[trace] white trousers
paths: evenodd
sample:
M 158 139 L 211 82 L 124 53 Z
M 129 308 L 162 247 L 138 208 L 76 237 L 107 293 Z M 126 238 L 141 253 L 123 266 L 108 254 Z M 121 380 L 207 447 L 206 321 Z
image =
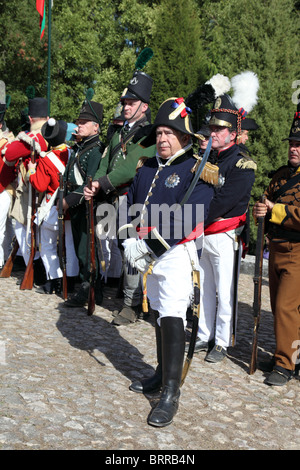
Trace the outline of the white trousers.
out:
M 18 254 L 20 254 L 23 256 L 24 262 L 27 266 L 30 256 L 30 248 L 31 236 L 31 232 L 29 229 L 28 238 L 26 237 L 26 233 L 27 227 L 19 222 L 17 220 L 15 223 L 15 233 L 17 240 L 19 244 L 19 249 Z M 35 257 L 37 260 L 40 256 L 40 254 L 37 250 Z M 37 239 L 36 246 L 38 246 L 38 230 L 37 233 Z
M 192 267 L 192 260 L 196 268 L 199 268 L 197 251 L 194 241 L 180 245 L 176 245 L 162 255 L 154 265 L 152 274 L 148 275 L 147 282 L 147 293 L 151 308 L 159 312 L 159 317 L 158 322 L 160 325 L 160 318 L 168 316 L 182 318 L 185 328 L 186 326 L 186 312 L 188 307 L 191 303 L 193 296 Z
M 42 260 L 47 274 L 47 279 L 54 279 L 61 278 L 63 275 L 60 265 L 59 258 L 57 251 L 57 242 L 59 226 L 58 225 L 58 214 L 56 206 L 52 206 L 50 211 L 45 218 L 40 227 L 41 247 L 40 246 Z M 79 272 L 79 266 L 77 257 L 75 253 L 72 231 L 70 221 L 65 221 L 65 237 L 66 259 L 66 270 L 67 276 L 77 276 Z
M 11 196 L 5 189 L 0 195 L 0 267 L 3 265 L 8 256 L 10 242 L 13 236 L 11 219 L 8 218 L 8 215 L 11 203 Z
M 59 263 L 59 258 L 57 252 L 58 222 L 58 215 L 56 207 L 54 205 L 49 213 L 49 217 L 44 220 L 40 227 L 36 228 L 37 238 L 36 246 L 39 247 L 39 234 L 41 239 L 40 248 L 40 253 L 38 250 L 35 257 L 35 260 L 41 256 L 47 275 L 47 279 L 55 279 L 63 276 Z M 77 257 L 75 253 L 72 231 L 70 221 L 65 221 L 65 235 L 66 257 L 66 268 L 67 276 L 77 276 L 79 272 L 79 266 Z M 27 266 L 30 254 L 30 247 L 27 245 L 30 244 L 30 230 L 28 236 L 28 240 L 26 240 L 26 227 L 17 221 L 16 220 L 15 228 L 15 232 L 24 261 Z
M 236 247 L 235 234 L 234 230 L 229 232 L 209 235 L 204 237 L 204 242 L 200 262 L 200 314 L 198 336 L 202 341 L 209 341 L 214 339 L 216 345 L 226 348 L 231 345 L 233 314 L 234 288 L 235 249 Z

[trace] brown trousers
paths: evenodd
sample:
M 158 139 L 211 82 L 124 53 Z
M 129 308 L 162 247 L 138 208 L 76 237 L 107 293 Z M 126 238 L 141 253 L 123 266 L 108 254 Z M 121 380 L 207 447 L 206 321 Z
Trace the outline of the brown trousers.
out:
M 294 370 L 300 350 L 300 243 L 285 242 L 281 243 L 271 241 L 269 246 L 270 250 L 269 263 L 269 282 L 271 306 L 274 317 L 274 325 L 276 342 L 275 361 L 277 365 L 289 370 Z

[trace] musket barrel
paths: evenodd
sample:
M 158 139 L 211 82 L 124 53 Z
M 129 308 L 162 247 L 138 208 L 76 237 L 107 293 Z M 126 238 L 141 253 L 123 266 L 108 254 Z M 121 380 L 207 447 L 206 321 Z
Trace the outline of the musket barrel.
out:
M 263 256 L 264 239 L 265 223 L 265 217 L 258 217 L 258 225 L 257 236 L 256 249 L 255 268 L 253 282 L 254 280 L 254 291 L 253 308 L 254 322 L 253 333 L 252 350 L 250 363 L 249 374 L 252 375 L 256 370 L 257 357 L 258 335 L 259 326 L 260 322 L 261 308 L 261 300 L 262 278 Z M 265 197 L 264 194 L 261 198 L 261 202 L 265 202 Z

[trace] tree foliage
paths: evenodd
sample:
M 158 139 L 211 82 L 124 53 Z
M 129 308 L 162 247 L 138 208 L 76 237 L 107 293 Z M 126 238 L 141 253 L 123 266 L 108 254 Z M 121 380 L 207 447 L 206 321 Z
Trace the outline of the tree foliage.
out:
M 257 74 L 260 84 L 258 103 L 251 114 L 259 126 L 259 130 L 250 135 L 248 146 L 258 166 L 256 174 L 256 180 L 252 193 L 251 203 L 259 197 L 268 183 L 270 171 L 275 169 L 287 162 L 287 144 L 281 140 L 288 136 L 296 106 L 292 99 L 294 91 L 293 84 L 300 77 L 299 62 L 297 58 L 299 25 L 299 16 L 292 0 L 267 0 L 260 2 L 253 0 L 222 0 L 218 2 L 206 1 L 203 10 L 205 14 L 204 18 L 207 55 L 211 63 L 211 69 L 217 72 L 223 73 L 230 78 L 244 70 L 251 70 Z M 251 223 L 252 239 L 255 240 L 255 227 Z

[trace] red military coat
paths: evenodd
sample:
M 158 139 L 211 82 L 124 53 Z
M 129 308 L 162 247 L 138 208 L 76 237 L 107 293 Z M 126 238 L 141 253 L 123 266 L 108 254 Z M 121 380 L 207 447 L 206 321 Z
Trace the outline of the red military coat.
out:
M 59 186 L 59 173 L 63 173 L 69 157 L 70 148 L 65 144 L 61 144 L 46 153 L 42 152 L 38 161 L 36 168 L 36 172 L 29 177 L 29 181 L 36 190 L 41 193 L 46 192 L 46 200 L 48 202 Z
M 12 131 L 7 134 L 0 131 L 0 193 L 2 193 L 16 177 L 16 169 L 14 165 L 10 167 L 6 165 L 4 160 L 3 156 L 6 147 L 14 138 Z

